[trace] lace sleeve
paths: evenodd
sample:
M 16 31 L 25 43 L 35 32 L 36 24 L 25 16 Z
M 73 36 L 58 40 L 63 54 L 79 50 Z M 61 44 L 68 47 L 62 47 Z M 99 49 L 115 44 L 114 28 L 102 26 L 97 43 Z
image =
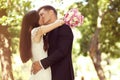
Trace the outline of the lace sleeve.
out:
M 39 28 L 34 28 L 33 30 L 32 28 L 31 35 L 31 40 L 35 42 L 39 42 L 41 38 L 40 34 L 38 37 L 38 32 Z

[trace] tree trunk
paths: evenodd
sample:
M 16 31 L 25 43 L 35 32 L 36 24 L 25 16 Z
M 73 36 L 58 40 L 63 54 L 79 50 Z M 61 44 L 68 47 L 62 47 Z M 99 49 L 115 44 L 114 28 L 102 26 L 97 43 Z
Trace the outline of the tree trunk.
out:
M 92 38 L 90 48 L 90 56 L 94 65 L 95 69 L 100 80 L 105 80 L 105 77 L 104 72 L 102 68 L 100 62 L 101 64 L 101 54 L 99 49 L 98 48 L 98 34 L 100 29 L 97 29 L 93 37 Z
M 101 27 L 102 15 L 101 17 L 102 13 L 100 9 L 98 12 L 99 14 L 97 21 L 97 28 L 91 40 L 90 48 L 89 52 L 90 50 L 90 56 L 94 65 L 95 69 L 100 80 L 107 80 L 105 79 L 104 70 L 102 69 L 101 62 L 101 53 L 98 46 L 99 46 L 99 44 L 98 40 L 100 40 L 98 38 Z
M 6 37 L 7 29 L 6 31 L 5 27 L 0 26 L 0 57 L 2 72 L 2 80 L 14 80 L 12 72 L 12 67 L 11 58 L 11 54 L 9 40 L 7 36 Z

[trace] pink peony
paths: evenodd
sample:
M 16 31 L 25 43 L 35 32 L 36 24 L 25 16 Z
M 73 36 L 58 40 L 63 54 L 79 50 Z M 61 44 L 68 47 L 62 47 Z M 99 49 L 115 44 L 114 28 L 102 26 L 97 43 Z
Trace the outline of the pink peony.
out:
M 72 9 L 70 10 L 65 14 L 64 19 L 65 23 L 70 26 L 73 27 L 74 27 L 82 25 L 84 18 L 83 14 L 82 16 L 81 13 L 77 10 L 79 9 Z

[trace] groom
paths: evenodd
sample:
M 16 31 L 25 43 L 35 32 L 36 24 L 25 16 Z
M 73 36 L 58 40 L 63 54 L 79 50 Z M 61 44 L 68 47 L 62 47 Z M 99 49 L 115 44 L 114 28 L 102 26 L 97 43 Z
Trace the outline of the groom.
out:
M 52 31 L 48 33 L 48 42 L 49 46 L 48 51 L 48 57 L 43 59 L 39 61 L 37 61 L 34 63 L 33 64 L 33 69 L 34 73 L 37 73 L 41 68 L 45 69 L 49 67 L 51 67 L 52 75 L 52 80 L 74 80 L 74 74 L 72 62 L 72 56 L 71 52 L 72 52 L 73 34 L 70 27 L 69 26 L 64 24 L 64 25 L 60 26 L 62 27 L 57 28 Z M 42 7 L 38 10 L 40 17 L 41 18 L 42 18 L 44 25 L 47 24 L 54 22 L 57 18 L 57 11 L 51 6 L 47 5 Z

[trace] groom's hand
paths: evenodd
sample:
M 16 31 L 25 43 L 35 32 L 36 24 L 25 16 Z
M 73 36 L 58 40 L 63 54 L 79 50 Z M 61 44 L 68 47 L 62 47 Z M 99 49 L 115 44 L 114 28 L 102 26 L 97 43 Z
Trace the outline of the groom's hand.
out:
M 32 70 L 30 71 L 34 74 L 36 74 L 39 70 L 43 69 L 42 68 L 40 64 L 39 61 L 35 61 L 32 65 Z

